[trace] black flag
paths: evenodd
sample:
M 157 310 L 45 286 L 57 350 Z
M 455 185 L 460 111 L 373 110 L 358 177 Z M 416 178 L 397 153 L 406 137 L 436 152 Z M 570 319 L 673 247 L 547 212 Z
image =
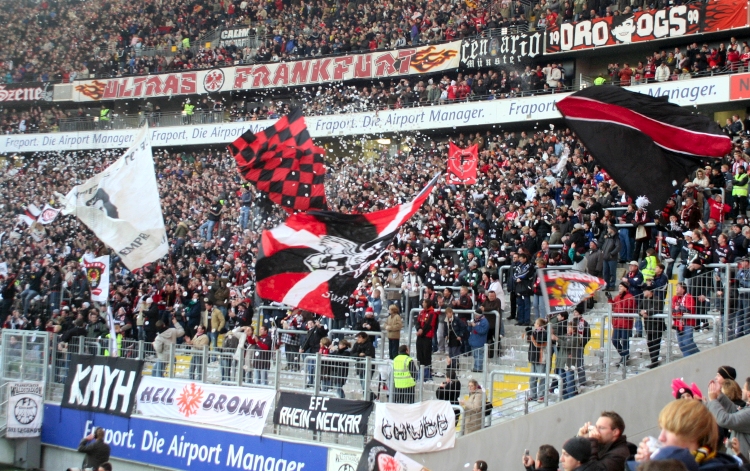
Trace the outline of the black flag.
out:
M 660 210 L 678 186 L 701 164 L 701 157 L 722 157 L 732 149 L 731 141 L 712 120 L 668 102 L 666 97 L 657 98 L 629 91 L 617 86 L 592 86 L 575 93 L 556 104 L 570 128 L 574 131 L 597 161 L 631 197 L 646 196 L 651 204 L 651 209 Z

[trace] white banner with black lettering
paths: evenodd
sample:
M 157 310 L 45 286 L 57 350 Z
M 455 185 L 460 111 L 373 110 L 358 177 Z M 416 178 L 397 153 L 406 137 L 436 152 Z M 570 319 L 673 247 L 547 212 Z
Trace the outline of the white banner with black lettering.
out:
M 44 382 L 8 382 L 7 428 L 6 438 L 23 438 L 36 437 L 40 436 L 43 419 L 44 403 Z
M 167 239 L 156 181 L 152 151 L 149 135 L 145 127 L 139 133 L 133 146 L 121 157 L 106 169 L 80 185 L 73 188 L 64 198 L 63 214 L 73 214 L 92 230 L 100 240 L 115 250 L 128 269 L 135 270 L 166 255 L 168 251 Z
M 430 400 L 414 404 L 401 404 L 377 403 L 375 407 L 376 415 L 374 438 L 400 452 L 405 453 L 416 453 L 433 452 L 453 448 L 455 444 L 455 416 L 451 405 L 448 401 Z
M 144 376 L 137 391 L 137 408 L 146 417 L 157 417 L 213 425 L 241 430 L 250 435 L 261 435 L 268 415 L 272 411 L 276 392 L 272 390 L 222 386 L 182 380 L 159 378 Z

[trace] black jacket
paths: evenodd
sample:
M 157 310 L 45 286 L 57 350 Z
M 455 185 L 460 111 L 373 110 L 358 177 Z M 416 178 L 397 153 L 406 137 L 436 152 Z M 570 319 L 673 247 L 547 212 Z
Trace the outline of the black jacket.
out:
M 96 440 L 89 443 L 84 437 L 79 444 L 78 451 L 86 454 L 82 468 L 92 468 L 97 470 L 101 464 L 109 461 L 110 455 L 110 446 L 102 441 Z

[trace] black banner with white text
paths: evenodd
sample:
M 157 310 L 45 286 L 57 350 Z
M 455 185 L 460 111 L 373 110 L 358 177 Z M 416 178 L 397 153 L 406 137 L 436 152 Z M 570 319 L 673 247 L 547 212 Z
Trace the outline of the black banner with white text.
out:
M 278 399 L 274 413 L 274 424 L 317 431 L 340 433 L 355 435 L 366 435 L 369 417 L 373 409 L 373 403 L 367 401 L 345 400 L 318 396 L 281 392 Z
M 73 354 L 70 361 L 68 374 L 60 406 L 73 409 L 104 413 L 128 417 L 132 414 L 136 394 L 139 385 L 144 361 L 112 357 Z

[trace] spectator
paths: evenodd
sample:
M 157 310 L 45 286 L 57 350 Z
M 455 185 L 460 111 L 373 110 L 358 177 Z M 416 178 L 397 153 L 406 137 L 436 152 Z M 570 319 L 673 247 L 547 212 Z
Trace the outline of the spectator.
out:
M 624 434 L 625 424 L 621 416 L 615 412 L 609 411 L 604 411 L 601 415 L 593 427 L 588 422 L 579 430 L 578 437 L 588 438 L 591 445 L 591 457 L 592 461 L 598 462 L 598 468 L 608 471 L 619 471 L 623 469 L 626 461 L 630 456 L 630 452 L 628 443 Z
M 522 457 L 522 463 L 527 471 L 557 471 L 560 460 L 560 456 L 557 450 L 552 445 L 542 445 L 537 452 L 535 460 L 528 452 Z
M 177 344 L 177 339 L 185 335 L 185 331 L 175 317 L 172 317 L 172 327 L 164 329 L 164 323 L 160 320 L 156 322 L 156 327 L 159 331 L 159 334 L 154 341 L 154 351 L 157 359 L 154 368 L 153 376 L 160 378 L 164 376 L 164 364 L 169 362 L 171 350 L 169 346 Z
M 88 468 L 97 469 L 104 463 L 108 462 L 110 455 L 110 446 L 104 441 L 105 435 L 105 430 L 98 426 L 93 433 L 83 438 L 79 444 L 78 451 L 86 455 L 82 466 L 84 469 Z
M 203 380 L 203 367 L 204 351 L 208 348 L 210 341 L 205 331 L 206 331 L 205 327 L 201 324 L 195 329 L 195 333 L 192 338 L 188 337 L 185 342 L 192 347 L 192 352 L 190 367 L 190 379 L 199 381 Z
M 719 427 L 724 427 L 734 432 L 739 443 L 742 454 L 747 460 L 750 455 L 750 409 L 745 408 L 738 410 L 737 405 L 724 394 L 722 392 L 722 387 L 725 383 L 733 380 L 725 374 L 723 376 L 721 368 L 715 379 L 710 381 L 708 388 L 708 400 L 707 407 L 714 417 Z M 750 377 L 743 383 L 743 393 L 744 397 L 748 397 L 748 391 L 750 391 Z
M 431 367 L 432 351 L 432 339 L 435 333 L 435 328 L 437 320 L 437 315 L 432 305 L 432 301 L 426 299 L 421 302 L 423 308 L 420 312 L 415 325 L 417 337 L 416 343 L 417 353 L 417 359 L 421 368 L 423 368 L 424 375 L 423 379 L 426 383 L 432 381 Z
M 531 364 L 531 373 L 543 374 L 546 363 L 547 331 L 546 327 L 547 323 L 545 319 L 541 318 L 535 321 L 533 328 L 526 328 L 526 339 L 529 344 L 528 351 L 528 359 Z M 538 400 L 540 402 L 544 402 L 545 388 L 545 378 L 534 376 L 530 378 L 529 397 L 530 401 Z
M 401 331 L 403 327 L 403 322 L 399 313 L 399 309 L 397 305 L 393 304 L 389 306 L 389 315 L 385 323 L 385 329 L 388 339 L 389 355 L 390 359 L 394 359 L 398 355 Z
M 374 368 L 370 363 L 370 369 L 365 368 L 366 358 L 375 358 L 375 350 L 368 336 L 365 332 L 359 332 L 356 336 L 356 341 L 351 350 L 351 356 L 357 359 L 356 368 L 363 392 L 363 396 L 364 400 L 372 400 L 373 394 L 370 388 L 370 380 Z
M 609 302 L 612 306 L 613 317 L 612 320 L 612 341 L 621 357 L 616 366 L 621 366 L 625 367 L 629 358 L 629 345 L 633 327 L 635 320 L 632 315 L 637 312 L 636 301 L 632 294 L 628 290 L 629 286 L 628 283 L 623 281 L 618 286 L 618 294 L 613 298 L 607 293 Z M 618 314 L 624 314 L 627 316 L 618 316 Z
M 477 381 L 473 379 L 471 379 L 468 384 L 468 388 L 469 394 L 467 399 L 461 398 L 460 397 L 459 402 L 464 408 L 465 420 L 465 433 L 467 434 L 481 429 L 484 416 L 484 410 L 485 406 L 482 391 L 482 389 Z
M 735 459 L 718 451 L 718 427 L 716 421 L 705 405 L 701 401 L 678 400 L 668 403 L 660 412 L 658 422 L 662 430 L 658 438 L 662 451 L 652 456 L 653 451 L 649 446 L 650 437 L 644 438 L 639 445 L 634 460 L 639 463 L 659 458 L 662 453 L 675 452 L 674 448 L 685 449 L 688 453 L 679 456 L 692 457 L 699 469 L 739 470 L 740 467 Z M 693 463 L 687 460 L 692 465 Z
M 489 323 L 482 312 L 478 311 L 474 313 L 474 320 L 468 324 L 471 329 L 469 339 L 469 345 L 472 350 L 472 355 L 474 360 L 472 372 L 482 372 L 484 367 L 484 349 L 487 339 L 487 335 L 489 331 Z
M 672 300 L 673 320 L 673 327 L 677 332 L 678 345 L 684 357 L 686 357 L 699 351 L 693 337 L 693 330 L 697 323 L 695 319 L 683 317 L 695 314 L 695 302 L 693 296 L 687 292 L 687 286 L 683 283 L 677 283 L 676 293 Z
M 583 471 L 596 470 L 600 469 L 597 463 L 592 460 L 592 451 L 590 442 L 582 437 L 573 437 L 565 442 L 562 448 L 562 453 L 560 457 L 560 461 L 563 471 Z

